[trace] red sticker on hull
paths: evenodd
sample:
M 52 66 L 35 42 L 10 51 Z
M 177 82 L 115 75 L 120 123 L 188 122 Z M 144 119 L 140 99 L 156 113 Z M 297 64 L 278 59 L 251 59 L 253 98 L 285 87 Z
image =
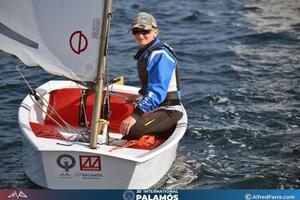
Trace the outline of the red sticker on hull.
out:
M 101 165 L 100 156 L 79 156 L 80 160 L 80 170 L 83 171 L 101 171 Z

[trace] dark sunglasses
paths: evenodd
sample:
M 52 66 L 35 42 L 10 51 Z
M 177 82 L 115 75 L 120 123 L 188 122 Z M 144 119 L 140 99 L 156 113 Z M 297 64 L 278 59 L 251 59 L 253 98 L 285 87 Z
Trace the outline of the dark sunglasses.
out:
M 137 29 L 132 29 L 132 34 L 135 35 L 139 34 L 146 35 L 150 33 L 151 31 L 151 30 Z

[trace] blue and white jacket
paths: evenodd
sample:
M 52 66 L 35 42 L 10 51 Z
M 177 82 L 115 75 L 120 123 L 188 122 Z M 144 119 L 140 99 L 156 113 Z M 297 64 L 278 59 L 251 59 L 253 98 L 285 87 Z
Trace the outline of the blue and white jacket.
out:
M 170 105 L 176 105 L 180 104 L 180 86 L 179 82 L 177 58 L 172 48 L 165 43 L 158 39 L 156 39 L 146 47 L 140 49 L 134 57 L 137 61 L 137 65 L 139 77 L 142 85 L 139 92 L 142 96 L 141 101 L 137 105 L 132 115 L 136 119 L 146 112 L 149 112 L 161 106 Z

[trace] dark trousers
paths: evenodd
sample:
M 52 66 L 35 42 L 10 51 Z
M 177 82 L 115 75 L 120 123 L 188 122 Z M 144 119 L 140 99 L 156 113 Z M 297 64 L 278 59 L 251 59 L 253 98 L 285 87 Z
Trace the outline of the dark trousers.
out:
M 123 139 L 129 140 L 133 140 L 138 139 L 143 135 L 153 135 L 158 139 L 167 139 L 172 133 L 175 130 L 177 122 L 183 115 L 184 114 L 176 110 L 167 110 L 161 109 L 144 115 L 138 119 L 137 120 L 135 124 L 131 127 L 129 134 L 123 137 Z

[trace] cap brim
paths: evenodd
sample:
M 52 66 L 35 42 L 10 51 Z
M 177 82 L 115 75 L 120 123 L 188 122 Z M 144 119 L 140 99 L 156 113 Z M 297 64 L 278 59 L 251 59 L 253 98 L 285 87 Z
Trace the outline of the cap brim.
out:
M 152 26 L 148 24 L 144 24 L 138 23 L 133 25 L 132 25 L 130 29 L 128 30 L 130 31 L 135 28 L 137 28 L 145 30 L 151 30 L 152 28 Z

